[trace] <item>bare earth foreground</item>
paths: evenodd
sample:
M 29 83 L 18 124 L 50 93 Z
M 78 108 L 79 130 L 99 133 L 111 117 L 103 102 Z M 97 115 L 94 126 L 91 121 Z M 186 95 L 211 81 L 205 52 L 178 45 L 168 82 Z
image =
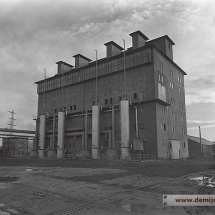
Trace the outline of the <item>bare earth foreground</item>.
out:
M 215 207 L 177 207 L 163 206 L 162 199 L 164 194 L 215 194 L 215 188 L 202 187 L 195 181 L 190 180 L 191 177 L 200 176 L 206 176 L 215 177 L 215 169 L 214 160 L 156 161 L 135 162 L 123 161 L 112 161 L 104 160 L 98 161 L 43 159 L 14 159 L 16 158 L 4 159 L 0 159 L 0 215 L 11 215 L 15 214 L 22 215 L 62 215 L 80 214 L 105 215 L 113 214 L 120 215 L 128 214 L 159 215 L 169 215 L 198 214 L 211 215 L 215 214 Z M 188 175 L 192 173 L 196 174 Z

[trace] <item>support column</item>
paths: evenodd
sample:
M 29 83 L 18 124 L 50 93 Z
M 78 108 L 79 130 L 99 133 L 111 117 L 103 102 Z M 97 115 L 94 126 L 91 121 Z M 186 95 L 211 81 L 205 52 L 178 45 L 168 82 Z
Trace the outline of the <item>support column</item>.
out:
M 125 100 L 124 100 L 120 102 L 120 110 L 121 128 L 121 158 L 124 159 L 128 159 L 129 155 L 129 150 L 130 132 L 130 124 L 129 111 L 130 113 L 129 106 L 129 101 Z
M 100 115 L 100 107 L 97 105 L 96 105 L 92 107 L 92 159 L 98 159 L 99 157 L 99 143 L 100 135 L 100 131 L 99 127 L 100 127 L 99 121 Z
M 135 125 L 136 129 L 136 139 L 140 138 L 139 137 L 139 133 L 138 122 L 138 110 L 136 106 L 135 108 L 135 123 L 136 127 Z
M 85 126 L 84 137 L 84 149 L 87 149 L 87 145 L 88 135 L 88 113 L 86 109 L 85 116 L 85 124 L 84 128 Z
M 112 108 L 112 145 L 111 149 L 114 149 L 115 147 L 115 110 L 113 105 Z
M 64 147 L 65 130 L 65 112 L 58 112 L 58 137 L 57 146 L 58 144 L 57 151 L 57 156 L 58 158 L 62 158 L 63 157 Z
M 46 136 L 46 115 L 40 115 L 39 133 L 39 157 L 44 157 L 45 140 Z

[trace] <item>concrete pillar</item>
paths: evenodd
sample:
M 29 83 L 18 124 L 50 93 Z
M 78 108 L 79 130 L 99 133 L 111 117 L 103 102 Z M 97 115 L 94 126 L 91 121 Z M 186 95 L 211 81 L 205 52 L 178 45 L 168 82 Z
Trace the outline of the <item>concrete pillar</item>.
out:
M 57 156 L 58 158 L 62 158 L 63 157 L 64 147 L 65 130 L 65 112 L 58 112 L 58 136 L 57 147 L 58 145 L 57 150 Z
M 39 151 L 38 153 L 39 157 L 44 157 L 45 140 L 46 136 L 46 115 L 40 115 L 39 133 Z
M 129 152 L 130 130 L 130 120 L 129 111 L 130 113 L 129 106 L 129 101 L 125 100 L 122 100 L 120 103 L 120 110 L 121 128 L 121 158 L 123 159 L 127 159 L 129 156 Z
M 113 105 L 112 110 L 112 145 L 111 149 L 114 149 L 115 147 L 115 110 Z
M 99 124 L 100 118 L 100 107 L 97 105 L 96 105 L 92 107 L 92 159 L 98 159 L 99 157 L 99 147 L 100 131 L 100 122 Z
M 86 109 L 85 118 L 85 124 L 84 128 L 85 126 L 84 140 L 84 149 L 87 149 L 87 145 L 88 135 L 88 113 Z

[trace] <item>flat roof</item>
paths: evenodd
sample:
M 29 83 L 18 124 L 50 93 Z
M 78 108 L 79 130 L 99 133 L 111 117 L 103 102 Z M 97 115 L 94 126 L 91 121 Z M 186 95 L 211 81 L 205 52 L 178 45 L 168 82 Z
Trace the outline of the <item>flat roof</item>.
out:
M 168 39 L 171 44 L 174 45 L 176 44 L 170 39 L 171 38 L 167 35 L 165 35 L 160 37 L 147 41 L 147 43 L 150 43 L 157 40 L 164 38 Z
M 104 44 L 106 46 L 110 44 L 114 45 L 116 47 L 121 50 L 123 50 L 123 48 L 119 45 L 113 41 L 111 41 Z
M 80 57 L 90 62 L 92 61 L 92 60 L 88 58 L 81 54 L 77 54 L 73 56 L 75 58 Z
M 74 66 L 63 61 L 59 61 L 57 62 L 56 63 L 56 64 L 60 64 L 61 63 L 69 67 L 73 68 Z
M 150 39 L 139 30 L 137 31 L 136 31 L 132 33 L 128 34 L 131 36 L 136 35 L 134 34 L 138 34 L 146 40 L 148 40 Z

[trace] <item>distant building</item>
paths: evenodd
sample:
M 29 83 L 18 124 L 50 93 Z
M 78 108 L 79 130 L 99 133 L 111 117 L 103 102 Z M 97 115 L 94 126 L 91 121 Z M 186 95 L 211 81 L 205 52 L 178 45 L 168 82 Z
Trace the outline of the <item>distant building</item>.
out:
M 88 151 L 96 159 L 102 154 L 120 153 L 122 158 L 128 157 L 134 151 L 134 142 L 137 138 L 142 141 L 143 147 L 142 151 L 146 154 L 153 154 L 160 158 L 188 158 L 187 131 L 185 101 L 184 76 L 186 74 L 173 60 L 173 47 L 174 43 L 167 35 L 151 40 L 149 40 L 141 31 L 137 31 L 130 34 L 132 38 L 132 46 L 125 51 L 125 59 L 123 48 L 112 41 L 104 44 L 106 47 L 106 57 L 97 61 L 93 61 L 86 57 L 80 54 L 74 55 L 75 61 L 75 67 L 62 61 L 57 62 L 58 68 L 57 74 L 49 78 L 36 82 L 37 86 L 38 100 L 37 137 L 37 148 L 39 151 L 39 156 L 43 157 L 47 152 L 61 157 L 66 153 L 75 153 L 81 150 Z M 124 65 L 126 69 L 126 86 L 124 83 Z M 96 70 L 97 72 L 97 85 L 96 82 Z
M 200 139 L 199 137 L 189 136 L 188 134 L 188 142 L 189 156 L 192 157 L 210 157 L 215 156 L 215 143 L 210 141 L 203 138 L 201 138 L 201 145 L 200 143 Z

